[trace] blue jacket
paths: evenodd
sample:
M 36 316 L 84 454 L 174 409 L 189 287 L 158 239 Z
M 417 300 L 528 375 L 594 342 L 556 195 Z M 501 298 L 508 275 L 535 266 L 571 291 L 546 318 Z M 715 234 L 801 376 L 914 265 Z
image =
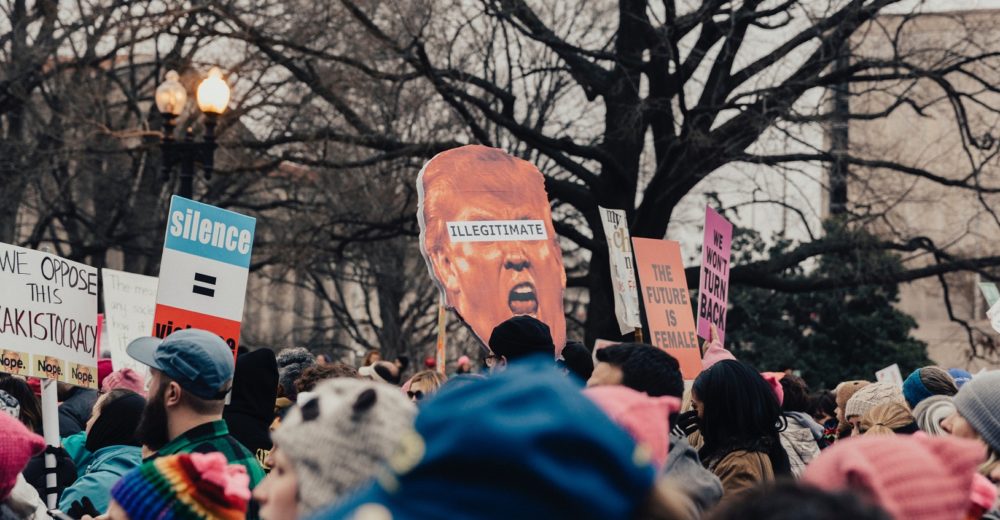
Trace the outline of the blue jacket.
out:
M 78 478 L 84 475 L 93 459 L 93 453 L 86 449 L 86 432 L 83 431 L 61 439 L 61 445 L 66 451 L 76 467 L 77 468 Z
M 59 509 L 66 512 L 74 501 L 82 500 L 83 497 L 88 497 L 98 511 L 105 512 L 109 505 L 111 489 L 124 474 L 142 464 L 141 448 L 133 446 L 117 445 L 103 448 L 95 452 L 89 466 L 79 479 L 70 486 L 64 490 L 59 502 Z

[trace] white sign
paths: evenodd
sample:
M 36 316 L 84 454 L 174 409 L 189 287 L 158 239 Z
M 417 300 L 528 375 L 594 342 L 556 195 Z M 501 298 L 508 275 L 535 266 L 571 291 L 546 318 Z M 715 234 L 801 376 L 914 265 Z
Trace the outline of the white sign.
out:
M 641 326 L 640 312 L 630 237 L 625 212 L 621 210 L 610 209 L 599 207 L 609 251 L 609 258 L 615 298 L 615 312 L 620 330 L 623 335 L 633 331 Z
M 903 378 L 898 364 L 894 364 L 876 372 L 876 378 L 878 382 L 892 383 L 900 387 L 903 385 Z
M 97 388 L 97 269 L 50 254 L 6 244 L 0 242 L 0 371 L 17 375 L 47 378 L 74 385 Z
M 117 370 L 130 367 L 144 377 L 149 369 L 145 365 L 136 361 L 126 354 L 127 344 L 136 338 L 149 336 L 153 328 L 153 319 L 155 311 L 158 278 L 109 269 L 101 269 L 105 312 L 104 330 L 107 334 L 106 342 L 102 343 L 102 348 L 110 350 L 113 367 Z
M 987 312 L 987 315 L 990 321 L 991 326 L 995 331 L 1000 332 L 1000 301 L 996 301 L 990 308 Z
M 548 238 L 544 222 L 540 220 L 506 220 L 502 221 L 469 221 L 447 222 L 449 237 L 451 242 L 490 242 L 513 241 L 530 241 L 547 240 Z

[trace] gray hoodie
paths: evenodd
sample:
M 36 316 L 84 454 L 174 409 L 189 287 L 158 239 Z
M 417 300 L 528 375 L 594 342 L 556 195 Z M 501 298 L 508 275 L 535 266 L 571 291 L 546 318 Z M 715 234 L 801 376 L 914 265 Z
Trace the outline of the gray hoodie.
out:
M 703 512 L 711 508 L 719 502 L 723 494 L 722 484 L 716 476 L 702 465 L 697 452 L 688 442 L 686 438 L 681 437 L 671 434 L 668 458 L 661 473 L 662 478 L 667 479 L 674 486 L 682 491 L 690 500 L 689 507 L 692 518 L 700 518 Z

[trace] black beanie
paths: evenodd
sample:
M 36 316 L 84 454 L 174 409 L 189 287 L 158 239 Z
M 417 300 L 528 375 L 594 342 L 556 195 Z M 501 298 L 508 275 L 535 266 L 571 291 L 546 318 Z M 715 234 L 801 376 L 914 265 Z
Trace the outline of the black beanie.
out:
M 535 354 L 544 353 L 554 358 L 555 349 L 549 328 L 545 323 L 526 315 L 513 317 L 496 326 L 493 330 L 489 340 L 489 346 L 492 352 L 505 357 L 509 361 Z

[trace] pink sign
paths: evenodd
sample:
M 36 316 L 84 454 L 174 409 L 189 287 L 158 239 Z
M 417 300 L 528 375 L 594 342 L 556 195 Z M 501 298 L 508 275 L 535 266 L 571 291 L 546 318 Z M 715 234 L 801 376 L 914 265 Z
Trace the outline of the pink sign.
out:
M 716 324 L 720 339 L 724 344 L 729 278 L 732 234 L 732 224 L 710 207 L 706 205 L 702 262 L 701 266 L 697 312 L 697 332 L 700 337 L 708 339 L 710 335 L 710 324 Z

